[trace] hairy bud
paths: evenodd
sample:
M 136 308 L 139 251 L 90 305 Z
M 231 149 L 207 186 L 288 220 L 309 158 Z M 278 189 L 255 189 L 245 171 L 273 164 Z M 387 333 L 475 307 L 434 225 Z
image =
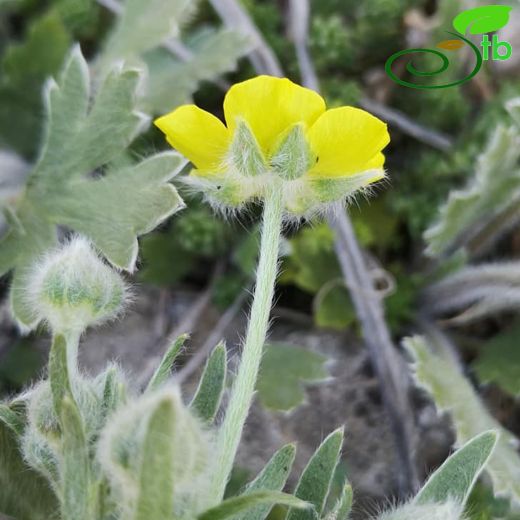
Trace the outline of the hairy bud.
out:
M 45 321 L 56 332 L 81 333 L 88 326 L 101 323 L 114 317 L 121 312 L 127 296 L 127 289 L 121 276 L 107 265 L 98 255 L 87 240 L 77 237 L 49 254 L 33 268 L 26 280 L 26 306 L 34 316 L 34 323 Z

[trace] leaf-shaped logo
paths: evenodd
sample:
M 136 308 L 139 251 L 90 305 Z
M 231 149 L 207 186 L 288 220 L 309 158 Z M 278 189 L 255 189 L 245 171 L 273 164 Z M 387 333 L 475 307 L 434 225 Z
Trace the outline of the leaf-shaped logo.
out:
M 500 5 L 491 5 L 487 6 L 483 6 L 464 11 L 457 15 L 453 21 L 453 25 L 456 30 L 463 35 L 467 33 L 476 35 L 496 31 L 506 25 L 509 20 L 509 14 L 513 7 Z

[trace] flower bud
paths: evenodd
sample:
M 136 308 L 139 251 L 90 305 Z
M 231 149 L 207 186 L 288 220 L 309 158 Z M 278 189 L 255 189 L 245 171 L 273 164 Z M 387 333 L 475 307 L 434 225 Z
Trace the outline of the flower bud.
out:
M 26 303 L 29 310 L 34 314 L 35 322 L 46 321 L 54 332 L 81 333 L 88 326 L 101 323 L 118 315 L 122 309 L 127 296 L 127 289 L 121 276 L 104 262 L 93 249 L 88 241 L 77 236 L 67 244 L 52 252 L 33 268 L 26 281 Z

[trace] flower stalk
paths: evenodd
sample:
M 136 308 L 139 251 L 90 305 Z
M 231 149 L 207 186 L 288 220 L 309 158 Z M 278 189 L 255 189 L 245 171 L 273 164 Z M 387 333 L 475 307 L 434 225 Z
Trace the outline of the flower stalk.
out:
M 267 334 L 277 272 L 280 240 L 282 225 L 283 209 L 282 190 L 275 183 L 265 196 L 260 251 L 253 301 L 239 369 L 233 385 L 229 403 L 224 420 L 219 432 L 216 470 L 213 476 L 212 496 L 210 498 L 213 506 L 222 500 L 245 424 L 252 401 L 262 357 L 264 343 Z

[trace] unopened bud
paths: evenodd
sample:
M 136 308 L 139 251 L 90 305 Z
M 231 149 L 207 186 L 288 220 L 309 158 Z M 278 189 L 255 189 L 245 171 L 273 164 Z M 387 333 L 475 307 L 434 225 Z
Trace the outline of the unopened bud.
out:
M 51 253 L 34 267 L 27 279 L 27 305 L 35 317 L 35 321 L 46 321 L 54 331 L 80 333 L 88 326 L 101 323 L 114 317 L 120 313 L 127 298 L 127 289 L 121 276 L 101 259 L 87 240 L 77 237 L 59 249 Z

